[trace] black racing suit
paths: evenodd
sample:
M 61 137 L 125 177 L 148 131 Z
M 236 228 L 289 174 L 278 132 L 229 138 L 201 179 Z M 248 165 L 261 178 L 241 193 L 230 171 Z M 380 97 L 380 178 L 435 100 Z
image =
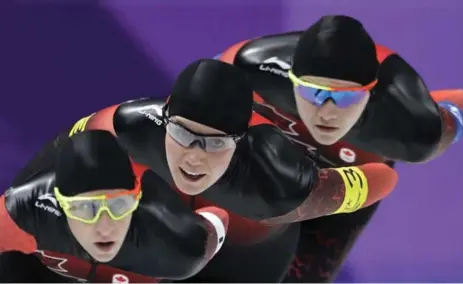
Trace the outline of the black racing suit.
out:
M 120 250 L 114 259 L 107 263 L 98 263 L 81 247 L 70 231 L 66 218 L 54 195 L 54 173 L 40 173 L 30 178 L 20 186 L 9 188 L 0 199 L 0 282 L 98 282 L 103 283 L 158 282 L 162 279 L 181 279 L 189 277 L 200 271 L 213 255 L 218 245 L 218 234 L 213 224 L 206 219 L 192 211 L 170 187 L 158 176 L 151 171 L 145 171 L 141 179 L 143 194 L 138 209 L 133 213 L 128 233 Z M 201 211 L 213 213 L 222 220 L 227 215 L 223 210 L 205 208 Z M 225 215 L 220 216 L 220 211 Z
M 359 165 L 372 162 L 384 162 L 393 167 L 395 160 L 413 162 L 425 161 L 435 156 L 447 148 L 455 135 L 455 121 L 446 110 L 439 108 L 429 95 L 428 91 L 420 76 L 401 57 L 384 47 L 377 45 L 378 59 L 381 63 L 378 85 L 373 91 L 369 102 L 364 113 L 352 130 L 341 141 L 329 146 L 319 144 L 314 140 L 301 120 L 296 107 L 292 84 L 288 78 L 288 71 L 291 65 L 291 59 L 301 32 L 292 32 L 266 36 L 238 43 L 228 48 L 216 58 L 243 68 L 251 79 L 255 93 L 255 111 L 272 122 L 297 144 L 322 167 Z M 375 212 L 379 203 L 351 214 L 335 215 L 302 222 L 300 239 L 296 255 L 284 282 L 332 282 L 353 245 Z
M 278 282 L 283 278 L 289 267 L 299 239 L 299 220 L 314 218 L 336 211 L 340 205 L 339 196 L 344 197 L 345 184 L 337 172 L 331 169 L 318 170 L 313 161 L 305 156 L 303 151 L 286 138 L 284 134 L 272 125 L 261 125 L 250 128 L 248 134 L 239 142 L 234 156 L 227 171 L 217 183 L 197 197 L 181 195 L 186 202 L 195 209 L 211 205 L 226 209 L 230 216 L 227 238 L 221 250 L 197 277 L 189 280 L 228 282 Z M 135 100 L 106 108 L 78 121 L 70 132 L 83 131 L 87 129 L 105 129 L 113 132 L 132 158 L 136 174 L 140 174 L 149 168 L 174 187 L 167 163 L 164 143 L 166 135 L 162 113 L 163 101 L 148 98 Z M 21 184 L 45 169 L 52 170 L 55 148 L 68 133 L 64 133 L 41 151 L 17 177 L 14 184 Z M 281 215 L 288 216 L 282 223 L 274 224 L 262 223 L 267 219 Z M 328 178 L 320 181 L 320 174 Z

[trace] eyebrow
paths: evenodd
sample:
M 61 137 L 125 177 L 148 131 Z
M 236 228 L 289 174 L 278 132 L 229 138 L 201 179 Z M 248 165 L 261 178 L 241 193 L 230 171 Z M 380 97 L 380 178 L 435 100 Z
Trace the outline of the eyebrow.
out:
M 177 120 L 174 121 L 174 123 L 179 125 L 183 127 L 187 130 L 193 133 L 193 134 L 206 135 L 204 136 L 213 135 L 222 135 L 226 136 L 228 134 L 224 133 L 217 132 L 211 133 L 204 133 L 203 131 L 199 131 L 192 129 L 191 128 L 187 126 L 183 123 Z
M 176 121 L 172 121 L 176 124 L 180 126 L 193 133 L 193 134 L 197 133 L 198 134 L 203 134 L 201 133 L 200 133 L 192 129 L 183 123 L 177 120 L 174 120 Z
M 189 127 L 180 121 L 176 120 L 171 121 L 174 122 L 174 123 L 179 125 L 187 129 L 188 130 L 189 130 L 193 132 L 196 132 Z

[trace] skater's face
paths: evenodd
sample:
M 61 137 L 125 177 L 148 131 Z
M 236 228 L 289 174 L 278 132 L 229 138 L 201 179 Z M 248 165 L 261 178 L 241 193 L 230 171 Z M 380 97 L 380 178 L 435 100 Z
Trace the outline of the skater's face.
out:
M 105 195 L 112 196 L 118 195 L 112 199 L 107 199 L 106 203 L 111 211 L 112 216 L 105 210 L 98 211 L 99 205 L 97 205 L 100 200 L 92 201 L 74 201 L 68 210 L 77 217 L 72 218 L 66 212 L 67 221 L 72 233 L 81 246 L 97 261 L 102 262 L 109 262 L 117 255 L 126 237 L 131 222 L 132 212 L 138 207 L 138 202 L 139 194 L 126 194 L 127 190 L 113 190 L 99 190 L 77 195 L 74 197 L 100 197 Z M 89 218 L 96 216 L 99 217 L 92 222 L 84 222 L 78 219 L 82 217 Z
M 174 181 L 179 190 L 188 195 L 196 195 L 201 193 L 215 183 L 224 173 L 228 167 L 236 147 L 237 137 L 227 136 L 224 132 L 190 120 L 179 116 L 173 116 L 168 119 L 166 127 L 167 132 L 165 140 L 168 165 Z
M 300 116 L 303 122 L 315 140 L 322 145 L 332 145 L 341 139 L 356 123 L 364 110 L 369 98 L 369 91 L 341 91 L 343 92 L 321 90 L 314 88 L 305 90 L 296 84 L 294 88 L 296 105 Z M 345 81 L 327 78 L 307 76 L 301 76 L 300 79 L 304 81 L 312 84 L 334 89 L 341 89 L 343 90 L 351 88 L 355 90 L 362 86 L 354 82 Z M 324 97 L 322 101 L 317 97 L 317 93 Z

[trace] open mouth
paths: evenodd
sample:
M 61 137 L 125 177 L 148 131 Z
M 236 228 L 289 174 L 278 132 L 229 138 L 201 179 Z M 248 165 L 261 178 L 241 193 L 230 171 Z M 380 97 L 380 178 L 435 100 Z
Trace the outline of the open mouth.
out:
M 110 242 L 95 242 L 96 247 L 100 250 L 104 252 L 108 252 L 111 251 L 111 250 L 115 244 L 116 243 L 112 241 Z
M 186 170 L 180 167 L 179 167 L 182 174 L 187 180 L 194 182 L 198 181 L 203 178 L 206 174 L 197 173 L 189 171 Z
M 339 129 L 340 128 L 327 126 L 321 125 L 316 125 L 317 129 L 323 132 L 333 132 Z

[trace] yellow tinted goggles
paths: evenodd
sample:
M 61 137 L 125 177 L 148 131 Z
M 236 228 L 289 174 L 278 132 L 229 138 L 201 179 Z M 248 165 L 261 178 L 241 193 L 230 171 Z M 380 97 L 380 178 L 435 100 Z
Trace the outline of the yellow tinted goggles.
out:
M 135 188 L 131 190 L 125 190 L 112 194 L 105 194 L 97 196 L 79 197 L 68 197 L 64 196 L 59 192 L 59 188 L 55 187 L 54 190 L 55 196 L 60 205 L 67 217 L 89 224 L 93 224 L 97 222 L 105 210 L 110 217 L 110 218 L 116 221 L 123 219 L 137 209 L 142 195 L 141 188 L 138 182 Z
M 288 76 L 289 78 L 292 82 L 294 86 L 302 86 L 321 90 L 334 91 L 368 91 L 372 89 L 377 83 L 377 79 L 367 85 L 363 86 L 355 87 L 339 87 L 341 88 L 333 87 L 328 87 L 305 81 L 299 78 L 290 70 L 288 72 Z

